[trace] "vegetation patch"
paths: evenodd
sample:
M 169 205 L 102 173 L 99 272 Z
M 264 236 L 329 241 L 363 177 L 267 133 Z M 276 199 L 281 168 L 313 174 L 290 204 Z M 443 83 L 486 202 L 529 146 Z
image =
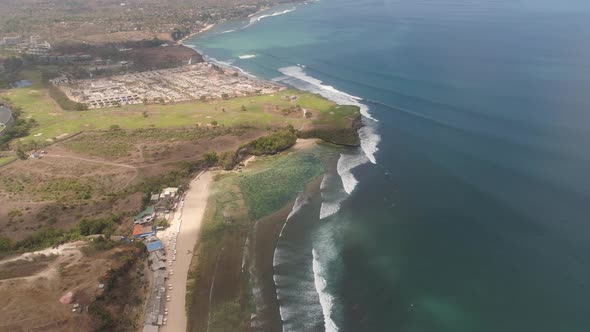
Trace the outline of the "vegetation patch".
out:
M 250 173 L 248 172 L 241 176 L 239 182 L 240 188 L 249 210 L 250 215 L 252 219 L 258 219 L 270 214 L 279 209 L 289 202 L 295 199 L 297 195 L 303 191 L 307 182 L 321 174 L 324 170 L 322 163 L 316 156 L 310 153 L 298 153 L 272 162 L 261 170 Z
M 251 314 L 254 310 L 248 268 L 242 268 L 246 240 L 249 236 L 255 221 L 280 209 L 293 200 L 304 190 L 307 183 L 322 173 L 324 168 L 319 158 L 310 153 L 296 152 L 286 155 L 263 157 L 239 174 L 234 172 L 218 175 L 213 184 L 198 242 L 195 248 L 187 282 L 186 302 L 189 319 L 189 331 L 243 331 L 248 330 Z M 215 288 L 209 288 L 215 277 Z M 249 264 L 247 257 L 245 263 Z
M 285 150 L 291 147 L 296 143 L 297 137 L 292 126 L 287 129 L 278 130 L 270 134 L 253 141 L 253 142 L 247 144 L 242 152 L 259 156 L 262 155 L 271 155 Z

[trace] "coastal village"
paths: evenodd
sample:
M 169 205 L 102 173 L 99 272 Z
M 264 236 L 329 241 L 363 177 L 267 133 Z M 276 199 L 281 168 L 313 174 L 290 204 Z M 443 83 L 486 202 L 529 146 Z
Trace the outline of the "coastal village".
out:
M 182 207 L 184 201 L 177 188 L 164 188 L 161 193 L 154 193 L 151 197 L 149 206 L 143 211 L 134 217 L 133 236 L 135 241 L 141 240 L 145 243 L 149 256 L 148 261 L 152 272 L 151 285 L 146 302 L 143 331 L 147 332 L 158 331 L 158 327 L 166 324 L 168 312 L 166 305 L 172 298 L 166 292 L 172 290 L 173 284 L 167 284 L 168 277 L 174 273 L 172 268 L 176 258 L 177 235 L 180 231 L 182 219 Z M 160 238 L 164 238 L 166 242 L 165 246 Z M 166 227 L 171 221 L 170 228 Z M 155 224 L 160 221 L 160 225 Z
M 195 99 L 204 100 L 240 97 L 258 94 L 266 94 L 284 90 L 285 88 L 274 83 L 257 80 L 241 75 L 237 71 L 229 69 L 223 69 L 211 63 L 203 62 L 170 69 L 165 69 L 119 75 L 95 79 L 71 80 L 66 77 L 61 77 L 51 80 L 53 84 L 61 88 L 70 99 L 80 103 L 84 103 L 90 108 L 100 108 L 132 104 L 151 103 L 181 102 Z

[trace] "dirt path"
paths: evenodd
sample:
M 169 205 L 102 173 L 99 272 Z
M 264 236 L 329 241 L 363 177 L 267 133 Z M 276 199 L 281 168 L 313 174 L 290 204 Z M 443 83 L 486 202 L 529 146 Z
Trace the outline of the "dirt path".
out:
M 98 160 L 85 158 L 70 156 L 66 156 L 51 154 L 49 154 L 44 156 L 44 158 L 62 158 L 78 160 L 83 161 L 105 165 L 118 167 L 122 167 L 132 169 L 136 171 L 137 167 L 131 165 L 125 164 L 121 164 Z
M 169 309 L 167 325 L 161 326 L 160 331 L 165 332 L 171 332 L 186 331 L 187 327 L 187 320 L 185 299 L 186 297 L 186 283 L 193 250 L 196 245 L 209 194 L 209 189 L 214 175 L 208 171 L 201 174 L 191 182 L 190 187 L 184 201 L 184 205 L 181 210 L 176 213 L 171 225 L 160 237 L 163 241 L 168 251 L 168 240 L 171 244 L 174 242 L 175 232 L 179 231 L 176 237 L 177 244 L 176 251 L 176 259 L 168 269 L 174 271 L 174 274 L 170 276 L 169 282 L 173 288 L 166 293 L 171 296 L 171 301 L 165 306 Z M 167 252 L 167 258 L 174 256 L 172 252 Z

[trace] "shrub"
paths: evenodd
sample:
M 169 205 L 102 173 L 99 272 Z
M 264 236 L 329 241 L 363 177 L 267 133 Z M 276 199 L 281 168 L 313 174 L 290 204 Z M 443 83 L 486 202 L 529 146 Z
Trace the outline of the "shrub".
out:
M 210 151 L 205 154 L 205 161 L 207 165 L 211 166 L 217 164 L 219 160 L 219 158 L 216 152 L 217 151 Z
M 274 154 L 285 150 L 291 147 L 296 143 L 297 137 L 291 130 L 287 129 L 283 129 L 275 132 L 271 134 L 260 138 L 252 142 L 246 146 L 248 152 L 255 155 Z

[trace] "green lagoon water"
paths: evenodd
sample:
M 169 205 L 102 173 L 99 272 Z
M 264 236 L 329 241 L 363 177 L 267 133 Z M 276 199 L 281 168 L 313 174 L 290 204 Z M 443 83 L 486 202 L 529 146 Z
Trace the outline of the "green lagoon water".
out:
M 300 331 L 513 332 L 577 332 L 590 331 L 590 98 L 590 1 L 517 0 L 513 1 L 479 0 L 322 0 L 314 3 L 279 6 L 248 20 L 228 22 L 186 42 L 215 60 L 240 68 L 253 75 L 316 92 L 340 103 L 361 105 L 366 117 L 362 149 L 342 149 L 338 164 L 326 174 L 318 197 L 299 200 L 281 235 L 275 253 L 275 281 L 284 331 Z

